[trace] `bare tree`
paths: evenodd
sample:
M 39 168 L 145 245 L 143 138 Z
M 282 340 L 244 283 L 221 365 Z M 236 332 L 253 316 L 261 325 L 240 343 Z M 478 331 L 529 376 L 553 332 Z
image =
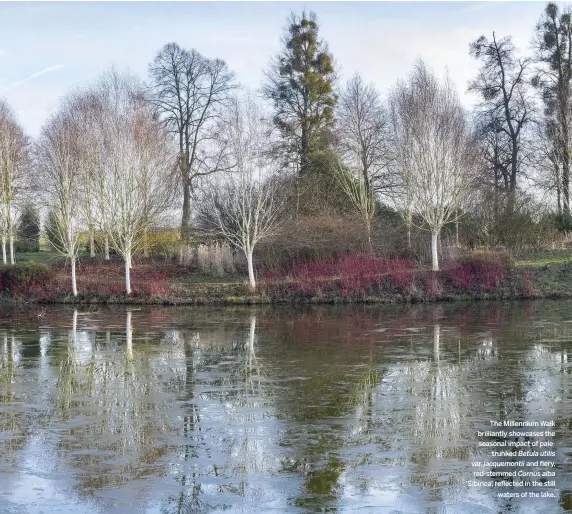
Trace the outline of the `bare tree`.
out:
M 419 60 L 407 81 L 398 83 L 390 97 L 394 141 L 396 146 L 396 166 L 401 175 L 401 185 L 406 208 L 422 220 L 431 233 L 432 269 L 438 271 L 438 237 L 443 226 L 459 217 L 459 208 L 463 201 L 471 192 L 470 183 L 474 156 L 472 135 L 464 111 L 449 79 L 442 84 L 427 68 L 423 62 Z
M 7 263 L 6 246 L 7 239 L 9 243 L 10 264 L 15 264 L 14 239 L 15 221 L 15 210 L 19 199 L 26 188 L 30 161 L 29 156 L 29 142 L 21 127 L 18 123 L 15 115 L 10 106 L 4 101 L 0 99 L 0 224 L 2 243 L 3 262 Z
M 391 147 L 389 126 L 387 113 L 378 93 L 373 85 L 365 85 L 361 75 L 355 74 L 347 83 L 345 89 L 341 92 L 338 104 L 336 132 L 341 161 L 357 175 L 361 175 L 361 181 L 369 194 L 378 194 L 386 192 L 391 186 L 388 164 L 391 159 Z
M 336 169 L 336 177 L 341 188 L 346 195 L 357 214 L 363 222 L 366 230 L 367 246 L 369 251 L 372 252 L 371 228 L 376 210 L 376 200 L 373 192 L 369 187 L 363 174 L 356 175 L 348 168 L 340 164 Z
M 181 228 L 182 241 L 188 241 L 191 231 L 191 202 L 192 194 L 200 179 L 214 173 L 232 168 L 227 159 L 227 152 L 224 146 L 212 144 L 216 138 L 223 109 L 226 105 L 235 86 L 233 74 L 229 71 L 225 62 L 219 59 L 207 59 L 195 50 L 188 51 L 179 47 L 176 43 L 169 43 L 162 48 L 149 66 L 149 73 L 151 80 L 150 99 L 169 131 L 176 136 L 179 152 L 179 161 L 180 183 L 183 190 L 183 202 Z
M 38 176 L 42 184 L 42 195 L 46 204 L 50 207 L 51 217 L 50 230 L 54 232 L 49 236 L 56 251 L 70 260 L 72 291 L 74 296 L 77 296 L 76 265 L 80 251 L 79 238 L 82 226 L 80 217 L 82 201 L 80 192 L 81 180 L 81 162 L 82 158 L 80 142 L 81 135 L 85 127 L 79 122 L 78 109 L 80 105 L 69 96 L 63 103 L 58 113 L 51 118 L 44 126 L 36 146 Z
M 252 291 L 256 289 L 253 260 L 253 252 L 258 242 L 277 233 L 283 208 L 277 189 L 277 182 L 271 178 L 271 165 L 265 157 L 265 136 L 267 129 L 259 107 L 251 96 L 246 96 L 242 101 L 236 100 L 229 111 L 227 131 L 229 146 L 233 159 L 237 164 L 236 171 L 222 181 L 212 184 L 204 193 L 198 212 L 198 223 L 204 230 L 222 237 L 230 244 L 244 252 L 248 264 L 249 284 Z
M 470 49 L 471 55 L 483 62 L 478 75 L 469 85 L 469 89 L 480 96 L 479 114 L 483 121 L 481 126 L 496 135 L 491 141 L 496 144 L 501 135 L 507 139 L 488 152 L 499 157 L 493 164 L 494 171 L 502 175 L 509 199 L 509 213 L 513 208 L 518 179 L 523 170 L 523 162 L 526 155 L 524 148 L 524 130 L 532 119 L 533 111 L 533 103 L 528 90 L 527 81 L 531 60 L 527 58 L 516 59 L 515 55 L 516 51 L 510 37 L 498 39 L 493 31 L 492 40 L 482 36 L 471 44 Z M 506 149 L 507 159 L 494 152 Z
M 99 142 L 98 159 L 99 176 L 103 177 L 95 191 L 97 197 L 98 215 L 112 246 L 124 258 L 126 294 L 132 293 L 130 272 L 133 256 L 141 247 L 146 229 L 160 218 L 170 204 L 172 197 L 170 174 L 173 167 L 173 161 L 167 134 L 145 100 L 138 82 L 132 77 L 112 71 L 102 77 L 94 89 L 99 98 L 100 108 L 95 125 L 98 133 L 95 139 Z

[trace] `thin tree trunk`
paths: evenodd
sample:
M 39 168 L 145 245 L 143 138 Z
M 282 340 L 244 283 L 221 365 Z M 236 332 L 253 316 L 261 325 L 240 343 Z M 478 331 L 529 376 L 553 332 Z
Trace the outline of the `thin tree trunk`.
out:
M 372 242 L 371 235 L 371 224 L 368 220 L 366 223 L 367 243 L 368 247 L 368 251 L 371 255 L 373 252 Z
M 562 178 L 562 187 L 563 207 L 563 211 L 565 215 L 570 215 L 570 209 L 569 186 L 570 177 L 569 172 L 569 162 L 567 162 L 567 157 L 565 151 L 565 162 L 563 163 Z
M 6 243 L 6 239 L 4 236 L 2 239 L 2 250 L 3 260 L 3 264 L 7 264 L 7 260 Z
M 110 260 L 109 245 L 109 239 L 107 235 L 105 236 L 104 253 L 104 259 L 106 260 Z
M 431 241 L 432 257 L 432 270 L 435 271 L 439 271 L 438 254 L 438 245 L 437 247 L 439 231 L 435 231 L 433 232 L 432 233 Z
M 252 250 L 248 250 L 244 252 L 246 253 L 248 267 L 249 281 L 249 285 L 251 290 L 253 291 L 256 289 L 256 285 L 253 267 L 253 255 Z
M 459 247 L 459 223 L 458 219 L 459 218 L 455 219 L 455 232 L 456 242 L 456 246 Z
M 183 189 L 183 206 L 182 210 L 181 233 L 181 239 L 183 243 L 189 243 L 191 236 L 191 192 L 190 185 L 184 178 Z
M 412 217 L 410 209 L 409 211 L 408 209 L 406 222 L 407 226 L 407 248 L 410 252 L 412 248 L 411 243 L 411 235 Z
M 12 265 L 15 264 L 15 259 L 14 240 L 13 235 L 14 234 L 10 233 L 9 238 L 10 258 L 10 262 Z
M 71 274 L 72 288 L 72 292 L 74 297 L 77 297 L 77 293 L 76 274 L 76 258 L 72 256 L 71 263 Z
M 93 258 L 95 257 L 95 252 L 94 235 L 94 231 L 92 230 L 90 230 L 89 238 L 90 248 L 90 257 Z
M 149 254 L 148 245 L 148 229 L 144 227 L 143 234 L 143 249 L 143 257 L 147 258 Z
M 130 265 L 131 259 L 130 252 L 128 252 L 125 257 L 125 282 L 126 294 L 129 295 L 131 294 L 130 270 Z

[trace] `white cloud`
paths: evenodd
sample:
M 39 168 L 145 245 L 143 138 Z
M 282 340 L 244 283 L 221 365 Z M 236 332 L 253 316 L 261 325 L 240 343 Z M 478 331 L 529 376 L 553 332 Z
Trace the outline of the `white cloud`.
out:
M 25 83 L 44 75 L 60 69 L 65 68 L 65 65 L 59 64 L 44 68 L 39 71 L 34 73 L 27 77 L 21 80 L 13 82 L 8 85 L 4 88 L 4 91 L 8 91 Z

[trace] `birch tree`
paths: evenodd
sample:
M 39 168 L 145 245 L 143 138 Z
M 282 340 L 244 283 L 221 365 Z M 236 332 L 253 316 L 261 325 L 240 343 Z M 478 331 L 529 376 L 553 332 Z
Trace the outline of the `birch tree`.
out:
M 336 169 L 336 177 L 341 188 L 349 200 L 356 213 L 363 221 L 366 232 L 367 247 L 370 252 L 372 251 L 371 226 L 376 212 L 376 200 L 373 192 L 369 187 L 365 177 L 361 173 L 356 176 L 350 169 L 340 164 Z
M 50 119 L 43 128 L 37 144 L 38 172 L 42 184 L 45 203 L 50 207 L 50 239 L 56 251 L 68 259 L 70 259 L 72 292 L 77 297 L 76 266 L 80 250 L 79 239 L 82 226 L 80 217 L 82 200 L 80 193 L 81 173 L 80 135 L 85 128 L 78 123 L 78 104 L 73 104 L 69 97 L 64 102 L 59 112 Z
M 130 271 L 134 254 L 140 250 L 145 232 L 149 225 L 158 220 L 172 200 L 171 173 L 175 162 L 172 156 L 165 131 L 145 100 L 140 86 L 134 78 L 111 71 L 102 78 L 94 88 L 99 97 L 101 108 L 95 125 L 100 146 L 98 157 L 99 174 L 103 178 L 96 189 L 98 214 L 112 247 L 123 257 L 125 268 L 125 288 L 128 295 L 132 292 Z
M 4 101 L 0 99 L 0 223 L 3 263 L 7 263 L 8 257 L 6 253 L 6 243 L 9 242 L 9 259 L 11 264 L 15 264 L 14 238 L 15 224 L 15 211 L 18 201 L 26 187 L 27 173 L 29 169 L 29 143 L 10 106 Z
M 438 237 L 443 226 L 459 217 L 459 207 L 470 193 L 471 172 L 474 158 L 473 139 L 463 108 L 451 82 L 447 79 L 442 83 L 429 71 L 423 62 L 419 60 L 407 81 L 398 83 L 391 96 L 392 124 L 397 152 L 396 163 L 402 177 L 401 181 L 407 206 L 425 223 L 422 227 L 431 231 L 432 270 L 438 271 Z
M 214 183 L 204 192 L 198 212 L 199 225 L 210 233 L 222 237 L 230 244 L 243 252 L 247 260 L 250 290 L 255 290 L 256 282 L 254 273 L 253 254 L 257 243 L 277 233 L 283 208 L 277 188 L 277 182 L 272 179 L 272 164 L 266 159 L 265 146 L 265 136 L 268 132 L 261 111 L 252 96 L 234 102 L 230 111 L 227 129 L 228 144 L 233 160 L 237 163 L 236 170 L 222 182 Z

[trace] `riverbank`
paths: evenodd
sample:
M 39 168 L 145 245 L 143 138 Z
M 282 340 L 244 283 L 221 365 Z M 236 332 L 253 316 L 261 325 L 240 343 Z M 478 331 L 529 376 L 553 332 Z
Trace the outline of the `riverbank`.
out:
M 85 258 L 78 267 L 78 297 L 71 296 L 69 270 L 64 262 L 41 264 L 30 262 L 21 264 L 17 274 L 7 266 L 0 274 L 1 290 L 0 301 L 7 303 L 196 305 L 233 305 L 307 303 L 421 303 L 425 302 L 555 298 L 572 298 L 572 255 L 562 251 L 536 253 L 518 261 L 499 254 L 483 253 L 451 263 L 446 263 L 441 271 L 433 272 L 402 259 L 387 259 L 369 256 L 352 256 L 334 261 L 303 263 L 286 272 L 266 271 L 260 275 L 256 292 L 251 292 L 245 279 L 234 276 L 211 277 L 182 266 L 157 262 L 136 264 L 132 271 L 133 295 L 125 296 L 123 289 L 123 266 L 121 262 L 105 262 Z

